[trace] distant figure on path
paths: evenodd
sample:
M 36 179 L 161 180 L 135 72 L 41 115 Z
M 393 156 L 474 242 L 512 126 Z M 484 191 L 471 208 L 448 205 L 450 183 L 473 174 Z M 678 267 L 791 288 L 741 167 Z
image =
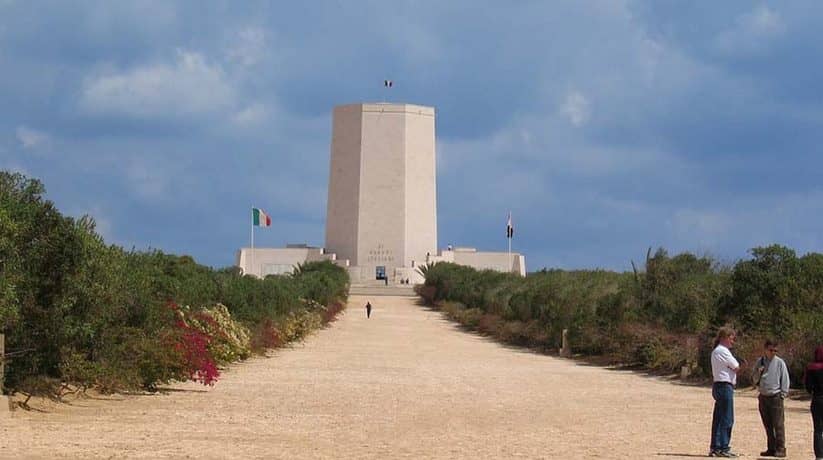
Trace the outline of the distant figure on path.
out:
M 711 362 L 713 378 L 712 395 L 715 402 L 713 413 L 709 457 L 739 457 L 730 450 L 730 442 L 734 418 L 734 411 L 733 402 L 737 373 L 739 369 L 739 362 L 735 359 L 730 350 L 736 339 L 736 332 L 729 327 L 721 327 L 717 334 L 715 347 L 711 354 Z
M 811 408 L 810 406 L 813 422 L 813 443 L 815 456 L 817 460 L 823 460 L 823 346 L 818 346 L 815 351 L 814 356 L 814 361 L 807 366 L 804 381 L 806 389 L 812 395 Z
M 370 318 L 370 314 L 372 309 L 370 302 L 367 302 L 366 307 L 365 305 L 367 316 L 367 318 Z
M 764 354 L 756 361 L 752 376 L 752 380 L 759 390 L 758 405 L 760 414 L 767 436 L 767 450 L 759 454 L 762 456 L 786 457 L 784 413 L 784 399 L 788 396 L 789 384 L 789 374 L 785 362 L 776 354 L 778 350 L 776 341 L 769 339 L 764 342 Z

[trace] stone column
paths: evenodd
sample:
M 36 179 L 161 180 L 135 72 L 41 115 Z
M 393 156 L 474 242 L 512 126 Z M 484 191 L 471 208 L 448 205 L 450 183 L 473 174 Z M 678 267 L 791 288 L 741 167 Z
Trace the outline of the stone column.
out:
M 562 345 L 560 351 L 560 356 L 563 357 L 570 358 L 572 355 L 570 346 L 568 338 L 568 329 L 563 329 L 562 334 Z
M 681 368 L 680 378 L 683 380 L 687 379 L 691 374 L 691 367 L 687 364 L 688 365 L 683 365 Z
M 686 344 L 686 348 L 690 352 L 687 356 L 685 363 L 681 368 L 680 378 L 684 380 L 690 377 L 695 366 L 694 359 L 693 361 L 691 351 L 696 349 L 697 344 L 694 338 L 688 338 Z

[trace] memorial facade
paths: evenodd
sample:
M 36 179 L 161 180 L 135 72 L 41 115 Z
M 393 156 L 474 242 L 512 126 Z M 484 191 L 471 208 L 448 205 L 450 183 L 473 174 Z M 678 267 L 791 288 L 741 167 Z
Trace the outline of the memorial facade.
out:
M 419 282 L 422 278 L 416 268 L 428 262 L 446 261 L 502 271 L 511 271 L 525 275 L 525 259 L 519 254 L 477 252 L 472 247 L 438 252 L 437 236 L 435 110 L 431 107 L 408 104 L 382 103 L 364 103 L 338 106 L 333 111 L 326 227 L 324 248 L 304 246 L 306 251 L 296 251 L 294 247 L 278 249 L 268 248 L 254 248 L 254 258 L 250 257 L 251 248 L 241 248 L 235 261 L 245 272 L 261 276 L 286 272 L 290 264 L 300 263 L 301 254 L 305 253 L 306 259 L 301 261 L 330 260 L 347 268 L 354 283 L 380 279 L 386 282 Z
M 422 263 L 437 251 L 435 138 L 435 113 L 433 108 L 406 104 L 353 104 L 334 108 L 325 248 L 340 259 L 349 260 L 353 277 L 364 279 L 394 273 L 397 269 Z

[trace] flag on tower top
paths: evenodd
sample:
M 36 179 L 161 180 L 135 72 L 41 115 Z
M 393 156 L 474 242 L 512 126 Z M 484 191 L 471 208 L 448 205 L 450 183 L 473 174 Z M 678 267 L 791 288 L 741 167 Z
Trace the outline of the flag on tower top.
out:
M 393 87 L 393 81 L 391 80 L 384 80 L 384 87 L 389 88 Z
M 253 208 L 253 225 L 256 226 L 266 227 L 271 226 L 271 217 L 266 214 L 263 210 L 257 208 Z
M 511 212 L 509 212 L 508 216 L 507 225 L 507 229 L 506 234 L 507 232 L 507 238 L 511 239 L 513 236 L 513 227 L 512 223 Z

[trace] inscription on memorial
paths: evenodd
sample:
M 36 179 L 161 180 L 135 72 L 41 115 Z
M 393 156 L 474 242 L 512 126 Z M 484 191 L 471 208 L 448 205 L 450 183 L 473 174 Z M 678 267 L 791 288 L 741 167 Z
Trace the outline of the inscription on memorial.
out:
M 392 251 L 384 246 L 381 242 L 376 249 L 369 250 L 368 253 L 369 254 L 367 260 L 371 262 L 381 262 L 392 261 L 394 260 L 394 256 Z

